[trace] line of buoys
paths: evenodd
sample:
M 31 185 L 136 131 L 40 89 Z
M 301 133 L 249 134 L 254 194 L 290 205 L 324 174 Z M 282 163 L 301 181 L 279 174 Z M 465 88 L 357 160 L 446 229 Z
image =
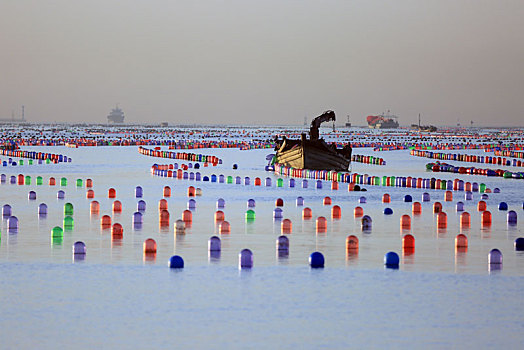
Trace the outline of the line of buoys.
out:
M 426 168 L 428 171 L 439 172 L 443 172 L 456 173 L 470 175 L 481 175 L 491 177 L 498 177 L 518 179 L 524 179 L 524 172 L 512 172 L 508 170 L 500 169 L 495 170 L 491 169 L 485 168 L 484 169 L 471 167 L 467 168 L 463 167 L 459 167 L 444 163 L 436 162 L 438 163 L 430 163 L 426 164 Z
M 377 157 L 373 156 L 369 156 L 359 155 L 355 154 L 357 155 L 352 155 L 351 160 L 353 162 L 357 162 L 374 165 L 386 165 L 386 161 L 384 159 Z
M 209 163 L 215 166 L 222 163 L 222 160 L 215 156 L 190 153 L 182 152 L 176 152 L 156 150 L 148 149 L 141 146 L 138 148 L 138 152 L 143 155 L 155 157 L 184 160 L 195 162 Z M 174 170 L 174 166 L 173 168 L 164 170 Z
M 498 157 L 483 156 L 462 154 L 441 153 L 425 151 L 416 150 L 412 150 L 409 155 L 415 156 L 443 160 L 459 161 L 464 162 L 480 163 L 520 167 L 524 166 L 524 162 L 515 159 L 512 161 L 509 159 Z
M 72 162 L 71 158 L 64 155 L 38 152 L 32 152 L 20 150 L 14 150 L 0 149 L 0 155 L 2 155 L 10 157 L 25 158 L 41 160 L 45 161 L 48 165 L 51 162 L 55 163 L 68 162 Z

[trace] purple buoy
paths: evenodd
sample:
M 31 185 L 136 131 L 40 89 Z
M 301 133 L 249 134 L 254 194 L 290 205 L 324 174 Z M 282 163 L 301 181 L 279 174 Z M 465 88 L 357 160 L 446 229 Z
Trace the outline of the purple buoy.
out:
M 141 212 L 146 211 L 146 202 L 144 200 L 140 200 L 137 204 L 137 211 Z
M 28 195 L 28 200 L 36 200 L 37 196 L 35 191 L 30 191 Z
M 296 206 L 303 206 L 304 204 L 304 198 L 300 196 L 298 198 L 297 196 L 296 202 Z
M 430 197 L 429 193 L 425 192 L 424 192 L 422 196 L 422 201 L 424 202 L 428 202 L 430 201 Z
M 456 203 L 456 210 L 457 212 L 461 212 L 464 211 L 464 203 L 460 201 Z
M 38 211 L 38 215 L 43 216 L 47 215 L 47 210 L 48 208 L 46 204 L 45 203 L 41 203 L 40 205 L 39 203 Z
M 12 215 L 12 209 L 10 205 L 9 204 L 5 204 L 2 209 L 2 216 L 4 217 L 8 217 Z
M 321 180 L 317 180 L 316 183 L 316 188 L 318 189 L 322 189 L 322 182 Z
M 78 241 L 74 243 L 72 247 L 72 253 L 76 255 L 85 255 L 86 253 L 86 247 L 85 243 L 81 241 Z
M 267 177 L 265 180 L 265 185 L 266 187 L 270 187 L 272 183 L 272 181 L 270 177 Z
M 132 222 L 134 226 L 139 226 L 143 224 L 143 216 L 141 212 L 138 211 L 133 214 Z
M 187 204 L 187 208 L 191 210 L 194 209 L 196 209 L 196 200 L 192 199 L 190 199 Z
M 490 251 L 488 255 L 488 263 L 491 265 L 502 265 L 503 261 L 503 257 L 501 252 L 500 251 L 500 250 L 495 248 Z
M 291 179 L 293 178 L 289 179 L 289 186 L 290 188 L 294 188 L 295 186 L 295 179 Z
M 243 249 L 239 254 L 239 268 L 241 269 L 248 268 L 252 268 L 253 266 L 253 254 L 251 250 L 247 249 Z
M 225 181 L 225 176 L 222 174 L 220 174 L 219 177 L 219 183 L 224 183 Z
M 276 248 L 278 252 L 289 252 L 289 241 L 288 237 L 282 235 L 278 237 L 276 241 Z
M 195 176 L 194 172 L 190 172 L 189 175 L 189 180 L 195 180 Z
M 467 191 L 466 193 L 465 191 L 465 200 L 472 200 L 473 198 L 472 192 L 471 191 Z
M 363 231 L 367 231 L 371 230 L 372 226 L 372 220 L 370 216 L 366 215 L 364 215 L 361 220 L 361 226 Z
M 64 199 L 65 197 L 65 192 L 63 190 L 59 190 L 57 193 L 57 199 Z
M 524 237 L 520 237 L 516 239 L 514 243 L 514 247 L 516 251 L 524 251 Z
M 0 181 L 1 183 L 5 183 L 6 181 L 6 174 L 1 174 L 0 177 Z
M 302 188 L 308 188 L 308 181 L 307 179 L 303 179 L 302 184 Z
M 489 195 L 484 193 L 484 194 L 481 195 L 481 199 L 484 200 L 485 200 L 489 199 Z
M 216 236 L 212 236 L 208 241 L 208 250 L 211 251 L 221 251 L 221 242 L 220 238 Z
M 241 178 L 240 176 L 236 176 L 235 179 L 235 184 L 241 184 Z
M 493 193 L 500 193 L 500 189 L 498 188 L 494 188 Z
M 184 172 L 183 175 L 183 179 L 186 180 L 187 180 L 189 176 L 188 173 L 189 172 Z
M 16 233 L 18 232 L 19 224 L 18 220 L 16 216 L 10 216 L 7 221 L 7 226 L 9 234 L 10 233 Z
M 479 190 L 479 184 L 475 182 L 473 182 L 472 185 L 472 192 L 478 192 Z
M 247 207 L 250 208 L 254 208 L 256 205 L 256 203 L 254 199 L 248 199 L 247 203 Z
M 195 181 L 201 181 L 201 174 L 200 172 L 196 172 L 195 175 Z
M 223 198 L 219 198 L 217 201 L 216 206 L 217 209 L 220 209 L 225 208 L 225 200 Z
M 363 196 L 359 198 L 359 203 L 366 203 L 367 201 L 366 197 Z
M 10 184 L 16 184 L 16 178 L 14 175 L 10 177 Z
M 244 185 L 250 185 L 250 177 L 245 177 L 244 180 Z
M 143 196 L 143 190 L 141 186 L 136 186 L 135 191 L 135 197 L 138 198 L 142 198 Z
M 517 223 L 517 213 L 515 211 L 511 210 L 507 212 L 507 223 L 510 225 L 516 225 Z
M 273 214 L 273 218 L 276 219 L 281 219 L 283 218 L 282 209 L 280 208 L 275 208 L 273 212 L 274 212 Z

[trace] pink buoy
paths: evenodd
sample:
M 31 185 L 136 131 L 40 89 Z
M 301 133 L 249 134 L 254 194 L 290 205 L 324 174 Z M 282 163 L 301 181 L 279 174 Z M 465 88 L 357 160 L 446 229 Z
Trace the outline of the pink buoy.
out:
M 229 234 L 231 232 L 231 228 L 229 222 L 227 221 L 222 221 L 219 226 L 219 233 L 222 234 Z
M 281 233 L 291 233 L 292 231 L 292 223 L 290 219 L 284 219 L 281 224 Z

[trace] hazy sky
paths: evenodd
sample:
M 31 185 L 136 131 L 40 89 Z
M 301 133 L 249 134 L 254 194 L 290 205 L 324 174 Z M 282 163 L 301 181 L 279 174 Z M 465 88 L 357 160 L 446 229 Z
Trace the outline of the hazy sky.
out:
M 269 123 L 300 124 L 330 108 L 336 112 L 339 124 L 345 123 L 348 113 L 354 124 L 364 124 L 366 115 L 390 110 L 399 116 L 401 125 L 415 123 L 420 112 L 424 123 L 455 125 L 459 119 L 463 125 L 472 120 L 478 125 L 524 125 L 524 1 L 449 0 L 325 1 L 243 0 L 239 1 L 111 0 L 0 0 L 0 118 L 10 117 L 12 110 L 18 116 L 22 105 L 26 106 L 26 118 L 31 121 L 82 121 L 103 123 L 114 104 L 119 103 L 126 115 L 126 122 L 215 123 L 259 124 Z

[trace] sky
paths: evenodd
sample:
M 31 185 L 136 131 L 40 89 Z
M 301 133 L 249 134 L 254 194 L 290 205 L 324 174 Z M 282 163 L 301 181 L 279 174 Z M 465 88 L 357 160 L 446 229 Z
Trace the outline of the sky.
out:
M 0 0 L 0 118 L 19 117 L 24 104 L 26 120 L 33 122 L 105 123 L 107 114 L 118 104 L 125 111 L 126 123 L 214 124 L 280 124 L 301 125 L 329 109 L 336 111 L 338 125 L 345 123 L 348 115 L 353 125 L 364 125 L 366 116 L 390 110 L 403 126 L 416 123 L 420 112 L 423 124 L 446 125 L 482 125 L 524 126 L 524 1 L 450 0 L 319 1 L 249 0 L 234 1 L 162 0 Z

